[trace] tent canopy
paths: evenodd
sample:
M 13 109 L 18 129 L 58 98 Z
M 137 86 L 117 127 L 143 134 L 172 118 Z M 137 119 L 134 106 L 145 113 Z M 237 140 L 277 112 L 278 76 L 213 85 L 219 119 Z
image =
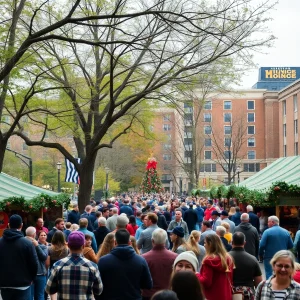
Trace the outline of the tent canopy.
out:
M 0 201 L 1 201 L 10 197 L 24 197 L 25 200 L 29 200 L 41 194 L 46 194 L 50 196 L 54 196 L 59 194 L 58 193 L 43 189 L 30 184 L 24 182 L 14 177 L 8 175 L 4 173 L 0 173 Z
M 290 185 L 291 184 L 300 185 L 300 156 L 293 156 L 291 157 L 286 157 L 280 158 L 275 161 L 265 168 L 259 172 L 245 180 L 240 183 L 239 186 L 244 186 L 251 190 L 262 190 L 267 189 L 272 186 L 272 184 L 279 181 L 283 181 Z

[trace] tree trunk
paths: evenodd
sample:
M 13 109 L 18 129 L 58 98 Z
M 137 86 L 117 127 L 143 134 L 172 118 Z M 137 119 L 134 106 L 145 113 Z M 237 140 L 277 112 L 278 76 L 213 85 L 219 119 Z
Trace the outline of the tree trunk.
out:
M 0 173 L 2 172 L 4 160 L 7 143 L 7 140 L 2 140 L 4 139 L 0 140 Z
M 80 212 L 83 212 L 86 205 L 88 205 L 90 202 L 91 193 L 93 184 L 93 178 L 94 168 L 96 156 L 94 156 L 87 159 L 83 160 L 80 170 L 80 181 L 78 199 L 78 203 Z

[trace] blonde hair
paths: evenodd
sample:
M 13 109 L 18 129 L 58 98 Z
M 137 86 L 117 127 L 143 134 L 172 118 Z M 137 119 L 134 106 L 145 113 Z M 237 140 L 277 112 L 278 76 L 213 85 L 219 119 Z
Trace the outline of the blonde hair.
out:
M 190 248 L 190 250 L 194 252 L 197 257 L 200 253 L 200 250 L 198 244 L 199 238 L 200 240 L 201 233 L 199 231 L 195 230 L 193 230 L 190 235 L 188 240 L 187 243 Z
M 233 265 L 233 261 L 232 257 L 228 254 L 221 240 L 218 235 L 212 234 L 210 234 L 205 237 L 206 247 L 206 257 L 205 255 L 203 262 L 207 259 L 211 259 L 217 256 L 221 258 L 221 264 L 223 268 L 226 272 L 229 272 L 230 266 Z
M 75 223 L 70 226 L 70 231 L 75 231 L 79 229 L 79 225 Z
M 140 252 L 138 248 L 137 249 L 137 245 L 136 240 L 134 236 L 130 236 L 131 245 L 132 247 L 139 256 Z
M 101 245 L 100 249 L 98 251 L 97 256 L 96 254 L 97 262 L 103 256 L 110 253 L 110 251 L 114 248 L 115 244 L 114 245 L 115 238 L 115 234 L 113 233 L 108 233 L 105 237 L 102 244 Z
M 231 208 L 230 206 L 230 209 L 228 213 L 229 216 L 231 216 L 235 214 L 236 212 L 236 208 L 232 206 Z
M 227 233 L 228 232 L 229 232 L 230 227 L 228 223 L 227 222 L 223 222 L 222 221 L 221 226 L 225 227 Z

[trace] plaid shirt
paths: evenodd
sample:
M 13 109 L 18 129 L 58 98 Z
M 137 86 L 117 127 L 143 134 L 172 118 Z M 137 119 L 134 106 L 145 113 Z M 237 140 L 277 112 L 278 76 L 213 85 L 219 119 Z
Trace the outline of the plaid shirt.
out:
M 275 296 L 272 290 L 272 286 L 271 281 L 274 277 L 273 275 L 270 279 L 261 282 L 256 289 L 255 300 L 275 300 Z M 300 284 L 299 284 L 292 279 L 289 287 L 285 290 L 287 290 L 284 300 L 293 300 L 300 299 Z
M 57 300 L 88 300 L 92 299 L 92 295 L 100 295 L 103 289 L 102 283 L 97 265 L 80 255 L 76 254 L 72 254 L 55 263 L 50 276 L 47 282 L 46 291 L 49 294 L 53 294 L 58 293 Z

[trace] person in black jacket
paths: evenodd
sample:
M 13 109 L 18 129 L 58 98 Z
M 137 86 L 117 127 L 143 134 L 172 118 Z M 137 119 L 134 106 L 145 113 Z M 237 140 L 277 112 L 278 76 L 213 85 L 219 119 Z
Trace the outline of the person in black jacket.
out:
M 249 222 L 256 228 L 258 233 L 260 232 L 260 224 L 258 216 L 253 212 L 253 207 L 250 205 L 249 204 L 246 208 L 247 210 L 248 215 L 249 213 Z
M 13 299 L 26 300 L 30 298 L 31 291 L 30 287 L 37 274 L 38 268 L 38 258 L 32 241 L 26 239 L 21 231 L 23 225 L 21 216 L 14 214 L 9 218 L 9 228 L 4 231 L 3 236 L 0 240 L 0 285 L 1 295 L 3 300 Z
M 189 205 L 189 209 L 185 211 L 183 218 L 183 219 L 187 224 L 189 232 L 190 233 L 194 230 L 196 229 L 196 225 L 198 221 L 198 216 L 196 212 L 193 208 L 193 203 L 190 203 Z
M 73 204 L 72 210 L 68 213 L 67 220 L 67 222 L 70 222 L 72 224 L 77 224 L 79 225 L 80 214 L 79 211 L 78 204 Z

